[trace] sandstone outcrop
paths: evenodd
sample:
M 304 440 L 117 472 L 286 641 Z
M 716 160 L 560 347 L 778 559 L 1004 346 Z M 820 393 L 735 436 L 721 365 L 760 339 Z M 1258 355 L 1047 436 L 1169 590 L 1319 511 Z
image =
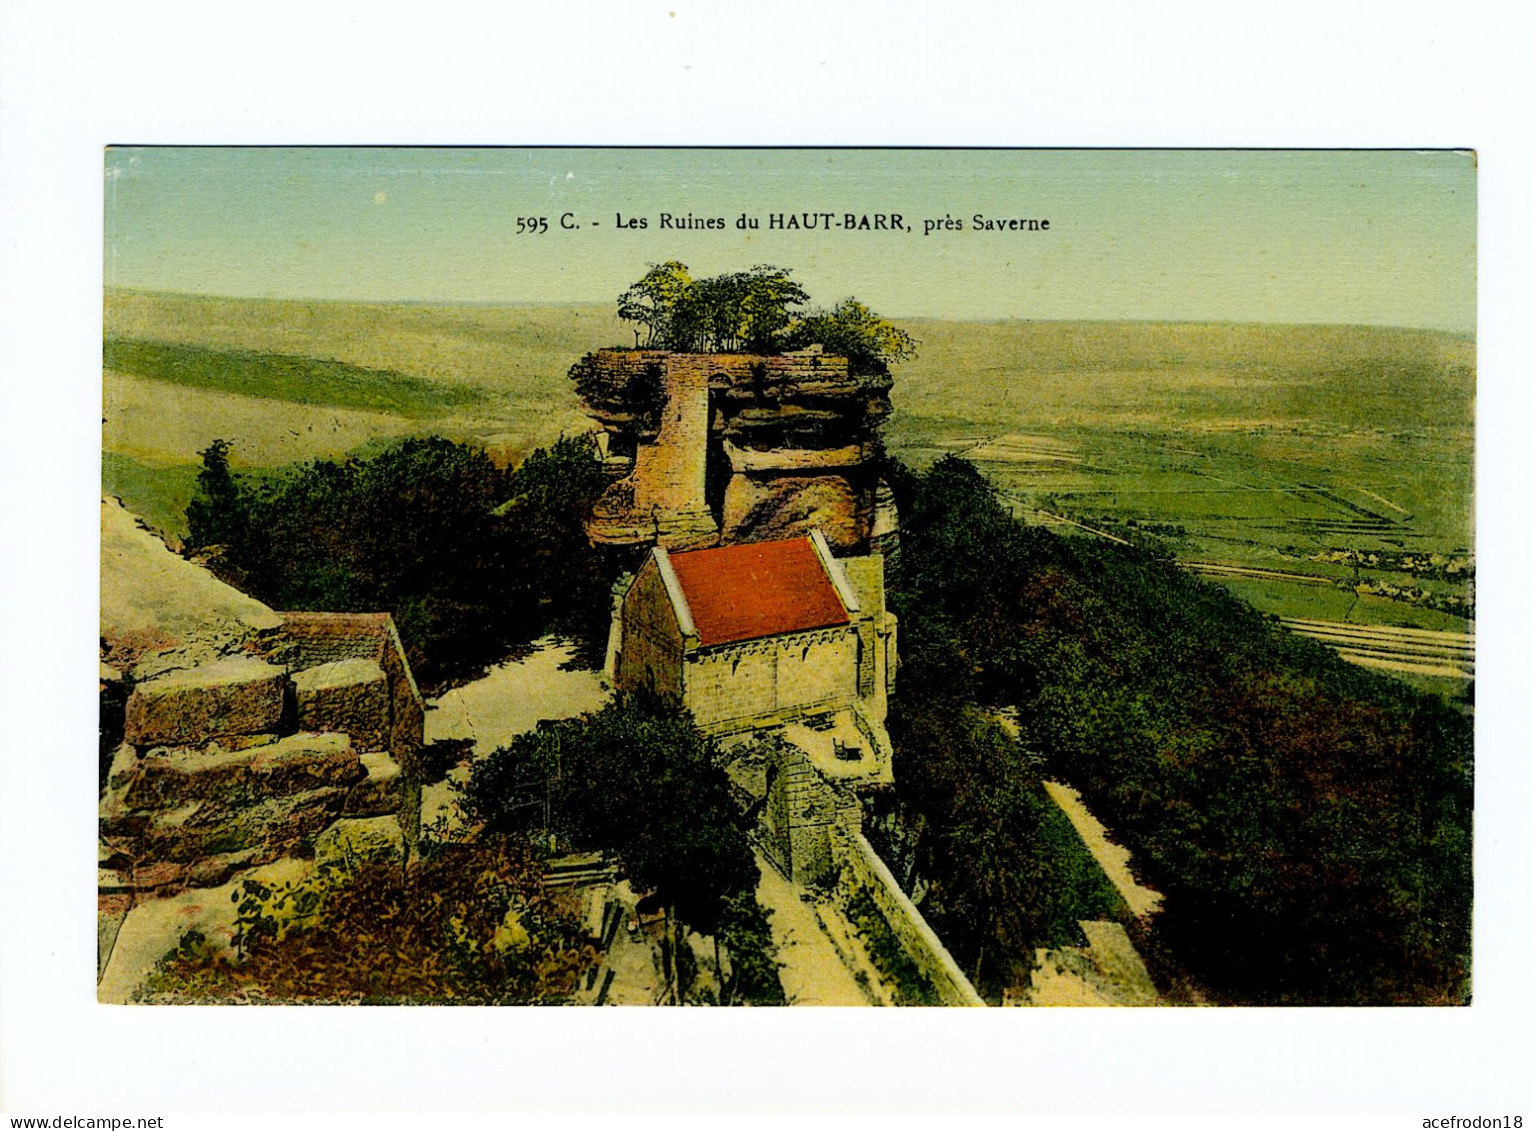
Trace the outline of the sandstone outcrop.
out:
M 218 862 L 250 867 L 292 853 L 342 815 L 351 789 L 368 775 L 344 734 L 298 734 L 244 750 L 155 748 L 141 754 L 126 744 L 118 750 L 100 808 L 100 835 L 104 842 L 136 867 L 169 864 L 184 872 L 163 869 L 162 884 L 202 871 L 218 871 Z
M 100 630 L 104 664 L 124 673 L 143 658 L 191 647 L 203 647 L 205 658 L 262 643 L 282 628 L 283 618 L 272 609 L 217 579 L 205 569 L 173 553 L 115 499 L 101 501 L 101 603 Z M 157 673 L 147 670 L 140 678 Z
M 698 354 L 648 350 L 601 350 L 584 357 L 569 371 L 587 411 L 603 429 L 605 462 L 613 481 L 596 506 L 587 530 L 594 541 L 619 545 L 658 543 L 676 549 L 790 537 L 819 528 L 839 554 L 889 550 L 896 531 L 892 495 L 880 480 L 882 423 L 891 411 L 888 375 L 852 374 L 848 360 L 813 349 L 784 355 Z

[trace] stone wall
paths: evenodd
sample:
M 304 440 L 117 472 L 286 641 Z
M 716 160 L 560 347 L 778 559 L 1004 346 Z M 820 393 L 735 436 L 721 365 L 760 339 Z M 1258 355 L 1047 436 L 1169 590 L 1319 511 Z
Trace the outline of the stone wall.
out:
M 802 885 L 814 885 L 833 877 L 837 854 L 835 845 L 838 810 L 836 794 L 829 784 L 816 772 L 805 755 L 787 743 L 773 746 L 768 754 L 766 772 L 766 802 L 762 811 L 763 849 L 770 860 L 784 875 Z
M 693 712 L 701 728 L 722 732 L 769 724 L 795 717 L 850 707 L 856 697 L 857 636 L 851 627 L 839 627 L 714 647 L 686 655 L 684 678 L 684 702 Z
M 385 613 L 286 612 L 280 614 L 283 619 L 283 636 L 289 645 L 285 658 L 294 670 L 351 659 L 365 659 L 381 662 L 389 641 L 386 624 L 393 619 Z
M 845 841 L 846 849 L 842 855 L 842 882 L 850 888 L 866 891 L 885 919 L 902 950 L 932 984 L 944 1005 L 981 1006 L 987 1005 L 919 911 L 900 888 L 895 878 L 859 830 L 848 834 Z
M 277 653 L 296 672 L 349 661 L 371 661 L 380 667 L 387 685 L 387 701 L 382 722 L 387 738 L 380 746 L 370 734 L 364 736 L 367 750 L 387 748 L 395 758 L 409 758 L 423 743 L 424 703 L 410 669 L 392 617 L 386 613 L 282 612 L 284 647 Z
M 730 765 L 731 780 L 753 800 L 762 796 L 758 843 L 773 865 L 795 883 L 807 886 L 834 883 L 843 899 L 866 892 L 901 950 L 931 984 L 943 1005 L 981 1006 L 986 1004 L 862 833 L 862 810 L 853 786 L 828 781 L 805 752 L 775 733 L 758 739 L 749 748 L 753 761 L 764 761 L 764 778 L 740 774 L 741 757 Z
M 390 700 L 390 726 L 389 751 L 395 759 L 408 759 L 424 744 L 424 701 L 408 664 L 403 645 L 392 617 L 387 615 L 385 623 L 387 642 L 382 659 L 382 666 L 388 681 Z

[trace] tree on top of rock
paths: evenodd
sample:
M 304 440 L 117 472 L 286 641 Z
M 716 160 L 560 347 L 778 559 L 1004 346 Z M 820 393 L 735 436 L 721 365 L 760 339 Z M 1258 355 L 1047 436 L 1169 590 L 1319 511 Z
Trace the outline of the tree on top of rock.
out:
M 635 345 L 686 352 L 744 352 L 770 355 L 819 343 L 830 353 L 848 357 L 854 372 L 886 372 L 889 364 L 915 356 L 916 343 L 906 332 L 883 319 L 852 297 L 827 310 L 806 310 L 810 296 L 787 269 L 763 263 L 743 271 L 694 280 L 687 266 L 677 260 L 655 265 L 618 298 L 618 315 L 643 327 L 645 334 L 635 333 Z
M 693 282 L 686 265 L 674 260 L 655 265 L 618 298 L 618 317 L 644 327 L 647 335 L 644 345 L 664 349 L 672 337 L 672 325 L 676 312 L 683 304 Z
M 827 353 L 847 357 L 854 372 L 886 372 L 889 364 L 910 359 L 916 355 L 918 343 L 904 330 L 879 316 L 854 297 L 847 297 L 829 311 L 814 311 L 790 327 L 784 342 L 785 348 L 798 349 L 819 343 Z

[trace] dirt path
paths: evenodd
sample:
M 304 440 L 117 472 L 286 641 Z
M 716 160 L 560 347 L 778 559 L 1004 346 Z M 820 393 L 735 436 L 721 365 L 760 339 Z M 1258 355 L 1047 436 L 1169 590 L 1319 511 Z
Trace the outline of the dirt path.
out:
M 1087 810 L 1077 790 L 1061 783 L 1046 780 L 1043 787 L 1072 823 L 1086 846 L 1125 901 L 1134 915 L 1143 917 L 1157 909 L 1163 897 L 1159 893 L 1138 884 L 1130 869 L 1131 855 L 1127 849 L 1109 840 L 1106 828 Z
M 426 718 L 426 741 L 448 738 L 472 738 L 481 755 L 509 742 L 515 736 L 534 728 L 539 720 L 564 718 L 599 709 L 608 699 L 600 672 L 563 669 L 573 656 L 572 647 L 545 639 L 534 653 L 523 660 L 498 664 L 479 680 L 452 690 L 432 702 Z
M 761 875 L 757 890 L 758 901 L 770 912 L 771 931 L 781 965 L 780 979 L 789 1005 L 864 1006 L 870 1001 L 857 981 L 844 965 L 835 947 L 823 932 L 813 909 L 801 899 L 793 885 L 758 855 L 757 860 Z

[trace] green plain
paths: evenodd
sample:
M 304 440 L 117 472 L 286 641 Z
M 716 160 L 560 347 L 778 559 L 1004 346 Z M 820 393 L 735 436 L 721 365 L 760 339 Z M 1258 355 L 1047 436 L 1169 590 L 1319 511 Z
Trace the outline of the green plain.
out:
M 108 370 L 196 388 L 307 405 L 376 410 L 407 416 L 437 415 L 478 399 L 471 390 L 436 383 L 385 369 L 370 369 L 331 359 L 202 346 L 176 342 L 108 337 L 104 344 L 103 364 Z

